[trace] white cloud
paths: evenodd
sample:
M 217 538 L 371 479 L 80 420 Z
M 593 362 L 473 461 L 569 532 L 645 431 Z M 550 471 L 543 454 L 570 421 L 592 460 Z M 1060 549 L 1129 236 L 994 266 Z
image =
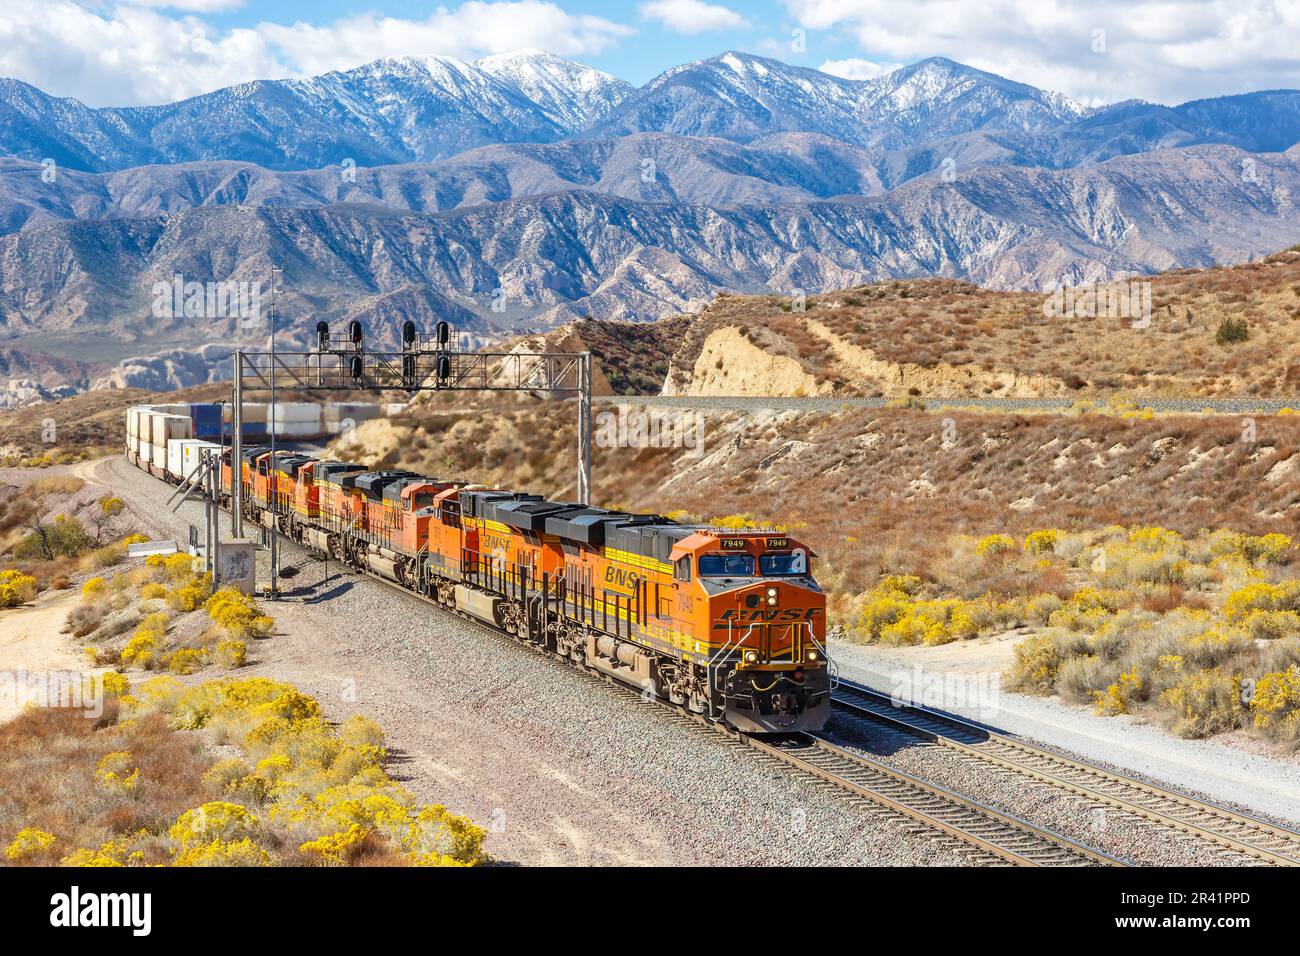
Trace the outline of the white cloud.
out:
M 644 18 L 656 21 L 676 32 L 686 34 L 696 34 L 711 31 L 747 28 L 750 24 L 743 16 L 721 5 L 705 3 L 701 0 L 654 0 L 639 7 Z
M 882 64 L 859 58 L 847 58 L 839 60 L 827 60 L 818 68 L 823 72 L 849 80 L 863 80 L 872 79 L 898 69 L 902 64 L 893 63 L 889 64 Z
M 1300 0 L 1245 2 L 1226 0 L 911 0 L 783 0 L 791 15 L 805 28 L 853 38 L 868 59 L 910 62 L 937 54 L 1046 89 L 1062 91 L 1083 102 L 1098 103 L 1137 97 L 1166 103 L 1256 89 L 1300 86 Z
M 570 56 L 599 53 L 634 32 L 632 28 L 597 16 L 569 14 L 554 3 L 537 0 L 471 0 L 456 7 L 439 7 L 424 21 L 362 15 L 324 25 L 260 23 L 250 28 L 218 32 L 196 15 L 172 16 L 134 4 L 93 11 L 72 0 L 3 0 L 0 4 L 0 76 L 16 77 L 54 94 L 75 97 L 93 106 L 167 103 L 229 85 L 253 80 L 313 75 L 357 66 L 382 56 L 443 54 L 468 58 L 533 46 Z M 214 8 L 222 0 L 176 0 L 167 5 Z
M 214 12 L 231 10 L 240 8 L 245 5 L 245 0 L 127 0 L 131 5 L 137 7 L 166 8 L 191 12 Z

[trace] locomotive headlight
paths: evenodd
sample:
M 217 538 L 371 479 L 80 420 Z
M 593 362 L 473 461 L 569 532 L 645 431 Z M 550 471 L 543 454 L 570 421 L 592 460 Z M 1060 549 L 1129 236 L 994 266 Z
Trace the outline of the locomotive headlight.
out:
M 756 652 L 751 650 L 746 652 L 744 655 L 744 660 L 748 663 L 756 663 L 758 659 L 758 656 Z
M 810 661 L 816 661 L 819 659 L 816 651 L 809 651 L 806 658 Z
M 773 599 L 777 597 L 778 592 L 775 587 L 769 587 L 767 590 L 767 595 L 769 599 Z

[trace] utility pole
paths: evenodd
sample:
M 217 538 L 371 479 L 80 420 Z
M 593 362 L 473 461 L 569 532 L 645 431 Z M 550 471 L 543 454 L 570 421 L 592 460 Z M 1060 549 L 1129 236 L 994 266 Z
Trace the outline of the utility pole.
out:
M 279 510 L 277 478 L 274 460 L 276 449 L 276 433 L 278 429 L 278 423 L 276 419 L 276 377 L 274 371 L 276 359 L 275 347 L 277 278 L 284 271 L 273 265 L 271 269 L 270 322 L 270 360 L 273 372 L 271 380 L 271 399 L 269 411 L 271 460 L 268 477 L 269 496 L 272 507 L 272 526 L 270 530 L 270 597 L 272 601 L 279 600 L 278 580 L 279 570 L 278 516 Z

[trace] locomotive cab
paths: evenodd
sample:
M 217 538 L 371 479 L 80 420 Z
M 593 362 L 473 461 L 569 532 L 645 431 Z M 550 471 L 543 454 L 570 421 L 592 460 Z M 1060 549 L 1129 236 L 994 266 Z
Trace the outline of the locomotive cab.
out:
M 788 732 L 819 729 L 829 717 L 830 679 L 825 645 L 826 597 L 811 574 L 812 550 L 785 535 L 771 532 L 732 533 L 702 529 L 679 541 L 671 555 L 679 603 L 693 614 L 698 633 L 709 633 L 710 684 L 726 688 L 726 722 L 746 732 Z

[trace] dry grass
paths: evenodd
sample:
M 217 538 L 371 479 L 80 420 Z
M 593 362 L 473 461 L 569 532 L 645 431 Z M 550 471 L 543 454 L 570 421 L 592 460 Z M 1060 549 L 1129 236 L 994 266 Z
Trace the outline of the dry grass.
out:
M 1119 391 L 1145 397 L 1195 397 L 1202 396 L 1293 397 L 1300 389 L 1300 250 L 1287 250 L 1252 264 L 1202 270 L 1181 270 L 1152 277 L 1151 327 L 1136 330 L 1127 319 L 1050 319 L 1043 316 L 1043 294 L 990 291 L 953 279 L 892 280 L 807 298 L 805 313 L 792 313 L 790 301 L 781 297 L 721 295 L 689 325 L 671 362 L 673 377 L 687 379 L 711 331 L 732 326 L 765 352 L 791 357 L 820 382 L 831 382 L 835 394 L 895 396 L 923 391 L 900 384 L 897 373 L 869 375 L 830 356 L 826 339 L 809 328 L 813 320 L 828 328 L 839 341 L 869 351 L 877 360 L 929 370 L 962 365 L 974 371 L 974 380 L 950 375 L 933 393 L 955 395 L 1019 394 L 1097 396 Z M 1224 321 L 1246 330 L 1245 341 L 1218 342 Z

